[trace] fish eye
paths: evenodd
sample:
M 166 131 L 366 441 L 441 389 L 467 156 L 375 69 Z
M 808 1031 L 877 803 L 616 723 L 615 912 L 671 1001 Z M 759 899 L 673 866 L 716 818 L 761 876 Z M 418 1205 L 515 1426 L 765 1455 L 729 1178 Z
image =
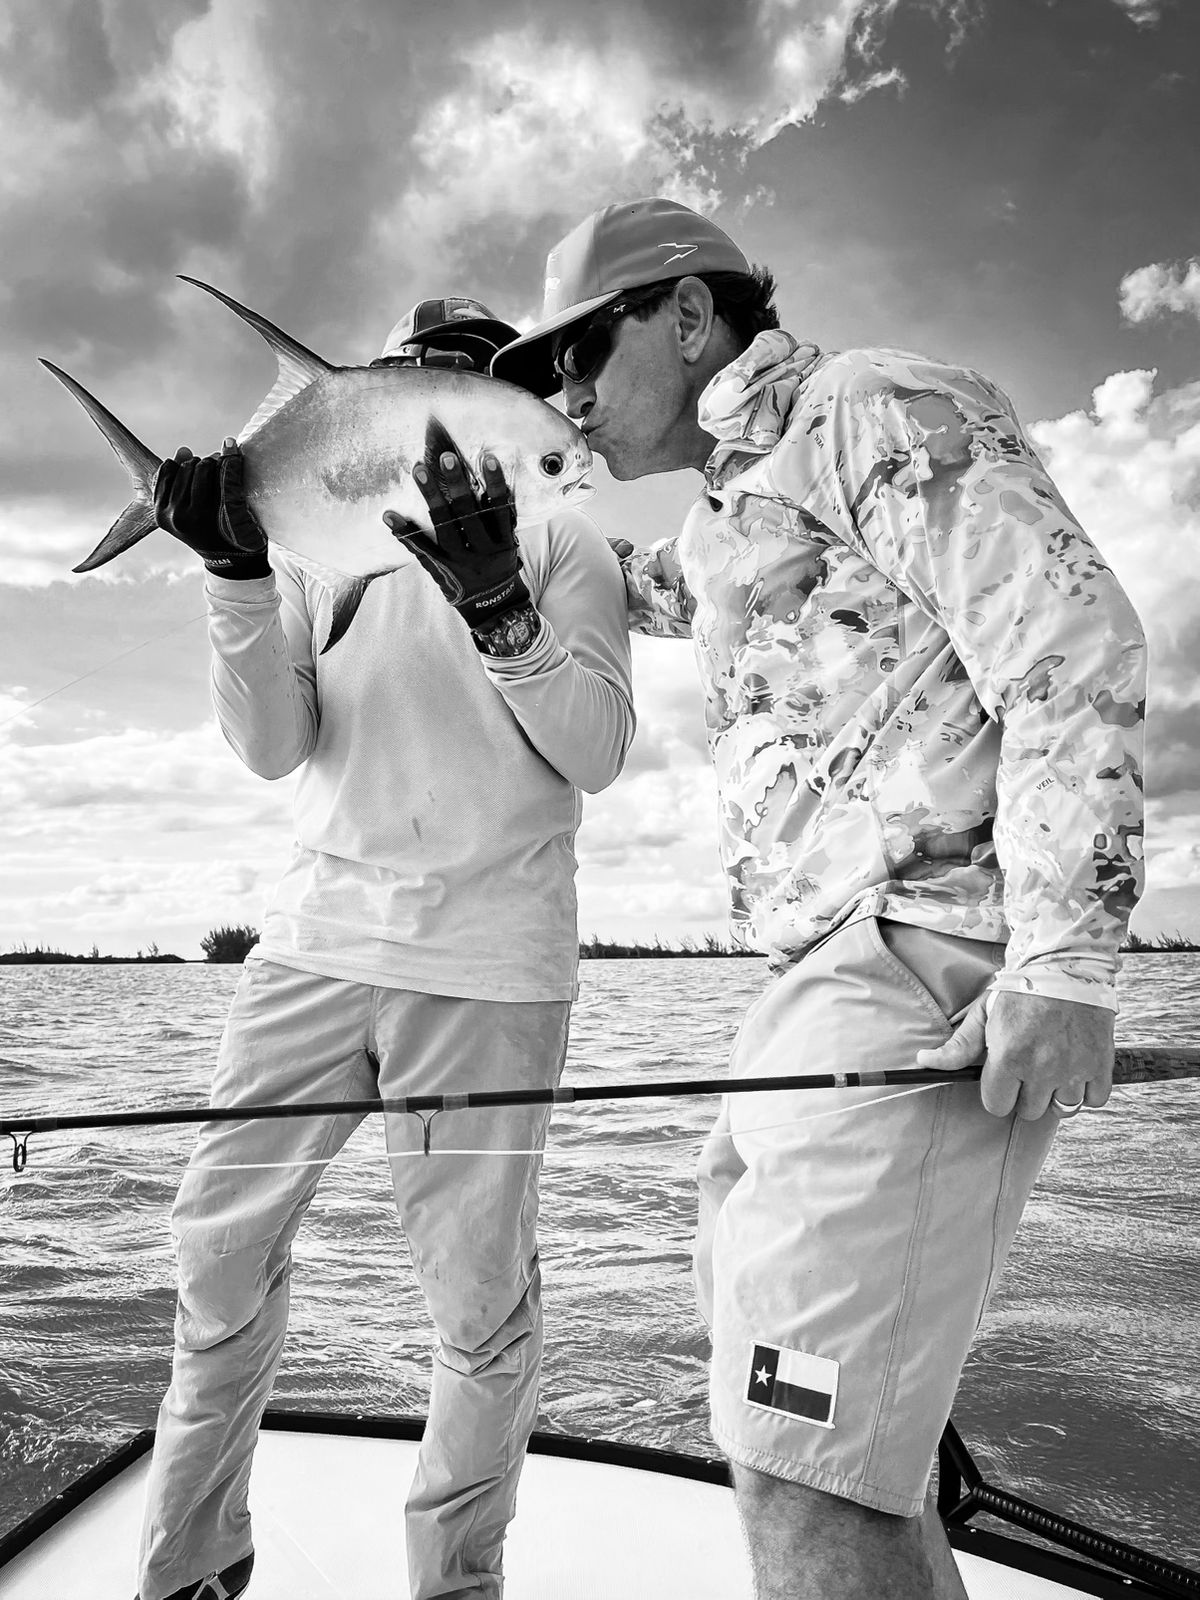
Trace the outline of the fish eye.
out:
M 565 470 L 566 460 L 560 453 L 550 453 L 541 458 L 539 465 L 544 474 L 549 477 L 557 477 Z

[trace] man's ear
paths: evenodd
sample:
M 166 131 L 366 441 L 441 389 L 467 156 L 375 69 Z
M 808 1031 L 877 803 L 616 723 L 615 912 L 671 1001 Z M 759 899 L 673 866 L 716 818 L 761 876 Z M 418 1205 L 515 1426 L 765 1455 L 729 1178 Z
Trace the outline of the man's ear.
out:
M 694 364 L 702 359 L 716 329 L 712 294 L 707 285 L 699 278 L 693 276 L 680 279 L 675 288 L 678 334 L 681 355 L 686 363 Z

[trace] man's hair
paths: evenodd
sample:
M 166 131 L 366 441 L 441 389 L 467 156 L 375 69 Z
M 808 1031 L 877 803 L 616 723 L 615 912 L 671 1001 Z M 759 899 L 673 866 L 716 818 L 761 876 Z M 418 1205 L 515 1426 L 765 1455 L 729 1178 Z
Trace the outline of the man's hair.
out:
M 714 301 L 714 314 L 725 322 L 741 353 L 760 332 L 780 327 L 774 299 L 776 286 L 773 274 L 764 267 L 754 266 L 750 273 L 719 271 L 695 274 L 709 289 Z M 638 320 L 645 321 L 668 300 L 680 279 L 675 278 L 641 286 L 621 296 L 622 303 L 633 304 L 630 314 Z

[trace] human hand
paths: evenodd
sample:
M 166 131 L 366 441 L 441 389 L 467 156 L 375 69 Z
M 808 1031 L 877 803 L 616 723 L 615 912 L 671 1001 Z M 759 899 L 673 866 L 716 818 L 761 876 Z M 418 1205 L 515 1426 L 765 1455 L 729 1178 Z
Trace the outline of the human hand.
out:
M 530 593 L 521 575 L 514 504 L 501 467 L 493 455 L 483 457 L 484 491 L 477 496 L 461 456 L 447 437 L 445 450 L 433 451 L 413 467 L 413 476 L 428 505 L 433 526 L 432 535 L 392 510 L 382 515 L 393 535 L 409 549 L 473 630 L 486 631 L 511 612 L 530 604 Z
M 918 1067 L 954 1071 L 984 1060 L 980 1094 L 986 1110 L 1001 1118 L 1015 1110 L 1024 1120 L 1037 1120 L 1049 1110 L 1068 1116 L 1076 1102 L 1091 1109 L 1105 1105 L 1111 1091 L 1114 1057 L 1114 1014 L 1103 1007 L 998 989 L 980 997 L 965 1011 L 950 1039 L 940 1047 L 917 1052 Z
M 243 486 L 243 458 L 234 439 L 226 438 L 220 454 L 197 459 L 185 445 L 160 465 L 155 481 L 154 511 L 158 525 L 200 555 L 209 571 L 234 579 L 266 576 L 271 570 L 266 557 L 267 541 L 245 498 Z

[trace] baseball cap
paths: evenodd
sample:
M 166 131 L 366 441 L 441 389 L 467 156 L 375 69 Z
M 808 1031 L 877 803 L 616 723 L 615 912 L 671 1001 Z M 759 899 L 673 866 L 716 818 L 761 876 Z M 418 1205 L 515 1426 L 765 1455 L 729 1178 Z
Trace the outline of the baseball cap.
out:
M 750 273 L 750 264 L 732 239 L 709 219 L 676 202 L 658 197 L 609 205 L 593 213 L 555 245 L 547 258 L 544 303 L 539 324 L 498 352 L 491 365 L 492 374 L 524 387 L 544 398 L 557 392 L 562 382 L 552 363 L 553 334 L 618 298 L 624 291 L 650 283 L 715 271 Z
M 486 338 L 498 346 L 517 338 L 517 329 L 499 320 L 489 308 L 477 300 L 461 297 L 445 297 L 423 300 L 410 309 L 392 328 L 380 353 L 380 360 L 401 354 L 404 346 L 429 342 L 437 335 L 466 334 Z

